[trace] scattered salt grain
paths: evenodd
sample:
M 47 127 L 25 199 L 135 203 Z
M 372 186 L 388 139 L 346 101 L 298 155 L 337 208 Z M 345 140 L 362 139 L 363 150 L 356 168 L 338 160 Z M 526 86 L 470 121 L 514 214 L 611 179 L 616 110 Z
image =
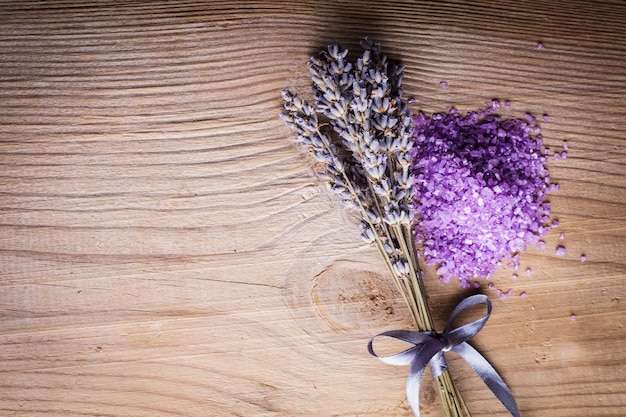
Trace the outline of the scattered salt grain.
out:
M 509 290 L 505 292 L 499 289 L 498 290 L 500 300 L 511 296 L 512 294 L 512 289 L 509 289 Z
M 570 318 L 571 321 L 575 321 L 577 318 L 578 317 L 574 314 L 572 314 L 571 313 Z
M 517 280 L 519 278 L 518 274 L 512 274 L 511 277 L 513 280 Z
M 546 247 L 547 246 L 545 241 L 541 240 L 539 240 L 536 244 L 536 248 L 540 250 L 544 250 Z
M 444 81 L 441 81 L 439 84 L 440 87 L 444 89 L 448 87 L 448 83 Z
M 527 293 L 525 292 L 521 292 L 519 295 L 520 298 L 525 298 L 527 295 Z
M 544 47 L 543 43 L 539 41 L 538 43 L 537 41 L 537 49 L 541 50 L 545 48 Z
M 533 304 L 532 306 L 531 304 L 530 309 L 534 311 L 535 310 L 535 306 Z
M 506 108 L 510 108 L 511 106 L 511 102 L 507 100 L 506 102 L 505 100 L 505 104 L 504 104 Z
M 568 143 L 567 141 L 563 141 L 563 146 L 562 144 L 563 150 L 567 151 L 568 149 Z
M 517 271 L 519 268 L 520 263 L 519 262 L 519 255 L 520 254 L 516 253 L 511 256 L 507 263 L 507 267 L 512 270 Z
M 547 122 L 549 120 L 549 116 L 547 114 L 543 114 L 542 119 L 543 121 Z
M 587 262 L 586 261 L 587 259 L 585 255 L 583 253 L 580 257 L 580 259 L 581 263 Z
M 556 249 L 556 255 L 559 256 L 564 256 L 566 253 L 566 248 L 562 246 L 558 246 Z
M 554 219 L 551 224 L 552 229 L 553 228 L 557 228 L 559 224 L 559 220 L 558 219 Z
M 564 240 L 565 236 L 564 233 L 560 233 L 559 238 L 560 240 Z
M 529 268 L 528 267 L 525 271 L 526 276 L 529 276 L 529 278 L 532 274 L 532 270 Z

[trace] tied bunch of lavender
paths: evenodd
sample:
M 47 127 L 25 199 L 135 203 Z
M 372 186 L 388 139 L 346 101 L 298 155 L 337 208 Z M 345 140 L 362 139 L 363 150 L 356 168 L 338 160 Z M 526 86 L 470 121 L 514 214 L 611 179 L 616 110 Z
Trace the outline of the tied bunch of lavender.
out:
M 290 91 L 283 91 L 285 112 L 280 115 L 288 126 L 297 130 L 296 141 L 306 147 L 320 167 L 318 174 L 326 183 L 330 192 L 338 195 L 344 205 L 357 210 L 361 217 L 361 235 L 365 241 L 374 244 L 380 251 L 394 280 L 409 308 L 415 324 L 420 331 L 435 331 L 428 306 L 415 246 L 414 226 L 415 214 L 415 177 L 412 171 L 412 155 L 414 126 L 408 105 L 401 99 L 403 68 L 388 63 L 386 56 L 382 55 L 380 45 L 366 38 L 361 44 L 365 52 L 354 64 L 345 60 L 349 51 L 337 45 L 331 45 L 317 57 L 312 57 L 309 63 L 315 100 L 315 107 L 307 103 Z M 445 417 L 470 415 L 447 370 L 436 378 Z

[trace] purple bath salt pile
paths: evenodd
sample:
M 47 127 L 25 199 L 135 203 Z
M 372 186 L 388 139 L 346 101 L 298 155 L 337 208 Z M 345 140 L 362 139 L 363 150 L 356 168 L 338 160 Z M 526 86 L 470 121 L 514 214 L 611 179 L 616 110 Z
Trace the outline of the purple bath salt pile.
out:
M 416 127 L 413 171 L 416 177 L 417 196 L 416 211 L 420 215 L 416 230 L 427 265 L 438 265 L 437 273 L 443 282 L 456 278 L 467 288 L 473 278 L 489 278 L 502 261 L 510 264 L 516 253 L 525 251 L 527 245 L 534 245 L 550 228 L 549 220 L 550 206 L 544 199 L 550 188 L 550 179 L 545 165 L 547 157 L 542 153 L 542 135 L 534 135 L 536 118 L 527 113 L 523 119 L 503 119 L 494 113 L 500 108 L 499 101 L 488 102 L 488 109 L 461 115 L 453 108 L 447 113 L 437 113 L 429 117 L 421 113 L 414 117 Z

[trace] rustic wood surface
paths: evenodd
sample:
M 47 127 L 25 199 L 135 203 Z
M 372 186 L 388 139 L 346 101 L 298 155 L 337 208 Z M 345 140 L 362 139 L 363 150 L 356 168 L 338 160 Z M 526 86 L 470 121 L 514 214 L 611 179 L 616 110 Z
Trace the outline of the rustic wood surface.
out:
M 349 1 L 217 2 L 185 1 L 155 2 L 0 2 L 0 416 L 411 416 L 403 391 L 407 368 L 384 365 L 367 354 L 366 341 L 377 332 L 409 326 L 410 320 L 376 251 L 361 244 L 355 217 L 329 196 L 314 175 L 310 159 L 292 143 L 292 134 L 278 117 L 283 87 L 308 92 L 307 57 L 337 41 L 354 50 L 365 35 L 382 42 L 385 53 L 406 65 L 405 91 L 417 101 L 412 108 L 430 113 L 455 105 L 461 112 L 478 108 L 491 98 L 512 101 L 505 117 L 520 117 L 527 111 L 551 116 L 542 126 L 546 144 L 555 150 L 568 140 L 569 158 L 547 165 L 561 191 L 551 194 L 553 215 L 561 224 L 545 238 L 549 249 L 522 254 L 522 270 L 532 267 L 533 276 L 512 280 L 511 271 L 501 270 L 482 290 L 494 300 L 494 316 L 472 343 L 493 363 L 512 389 L 524 417 L 626 416 L 626 255 L 626 4 L 622 1 L 509 1 L 491 2 L 372 2 Z M 465 364 L 452 357 L 451 370 L 475 416 L 506 416 L 505 410 Z M 455 284 L 441 285 L 430 270 L 427 285 L 437 325 L 442 325 L 456 302 L 469 293 Z M 428 376 L 422 389 L 423 414 L 438 417 L 441 413 Z M 557 257 L 553 248 L 560 242 L 568 248 L 566 256 Z M 496 289 L 512 290 L 512 297 L 500 300 Z

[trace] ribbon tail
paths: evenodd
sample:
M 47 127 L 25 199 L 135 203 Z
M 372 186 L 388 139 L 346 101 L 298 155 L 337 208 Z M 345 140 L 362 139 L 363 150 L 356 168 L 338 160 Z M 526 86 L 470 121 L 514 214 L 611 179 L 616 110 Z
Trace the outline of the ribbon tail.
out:
M 415 417 L 420 417 L 419 402 L 419 390 L 422 377 L 426 367 L 440 352 L 439 346 L 435 343 L 424 343 L 416 353 L 411 365 L 407 380 L 406 391 L 407 399 L 414 413 Z
M 420 417 L 419 404 L 419 389 L 424 370 L 431 360 L 437 363 L 439 367 L 445 366 L 445 360 L 441 354 L 441 344 L 429 333 L 425 332 L 403 331 L 387 331 L 371 338 L 368 344 L 368 350 L 370 354 L 387 364 L 396 365 L 406 365 L 410 364 L 410 370 L 407 378 L 406 391 L 407 399 L 414 413 L 415 417 Z M 394 355 L 388 356 L 378 356 L 375 352 L 373 346 L 374 340 L 380 337 L 388 337 L 414 344 L 414 346 L 404 351 Z M 441 359 L 438 361 L 434 358 L 438 353 Z M 433 372 L 439 368 L 435 365 Z
M 465 342 L 455 346 L 451 350 L 460 355 L 475 371 L 505 407 L 513 417 L 521 417 L 514 398 L 510 390 L 494 368 L 491 365 L 481 354 L 467 343 Z
M 406 394 L 408 402 L 412 409 L 414 413 L 415 417 L 420 417 L 419 400 L 419 392 L 421 380 L 425 369 L 426 363 L 420 368 L 420 364 L 416 361 L 412 363 L 410 371 L 407 379 L 406 388 Z

